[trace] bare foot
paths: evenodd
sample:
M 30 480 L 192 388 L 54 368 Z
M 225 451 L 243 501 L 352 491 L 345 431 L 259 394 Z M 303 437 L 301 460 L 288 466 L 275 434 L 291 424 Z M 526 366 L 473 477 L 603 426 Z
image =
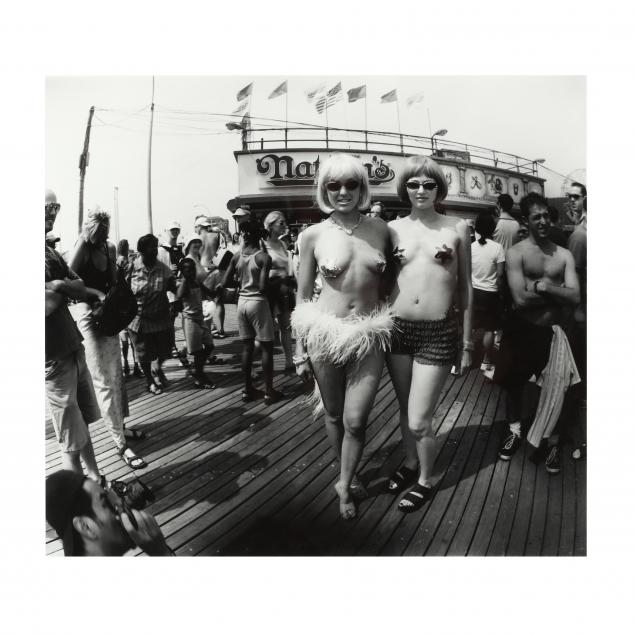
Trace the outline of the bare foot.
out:
M 339 505 L 340 515 L 343 520 L 351 520 L 355 518 L 357 514 L 355 503 L 352 496 L 349 488 L 344 488 L 343 484 L 338 481 L 334 487 L 340 499 Z

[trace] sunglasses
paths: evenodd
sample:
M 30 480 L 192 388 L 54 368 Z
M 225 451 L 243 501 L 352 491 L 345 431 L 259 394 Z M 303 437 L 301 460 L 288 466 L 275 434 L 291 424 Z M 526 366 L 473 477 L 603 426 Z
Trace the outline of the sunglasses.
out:
M 568 199 L 573 200 L 578 200 L 582 198 L 583 197 L 579 194 L 568 194 L 567 197 Z
M 428 182 L 421 183 L 417 181 L 407 181 L 406 184 L 406 188 L 414 191 L 419 190 L 420 186 L 424 188 L 424 190 L 431 191 L 437 188 L 437 183 L 432 181 Z
M 46 212 L 53 211 L 57 213 L 60 210 L 61 206 L 59 203 L 47 203 L 49 204 L 45 204 L 45 210 Z
M 348 180 L 344 182 L 336 181 L 330 181 L 326 183 L 326 189 L 331 192 L 336 192 L 340 191 L 342 187 L 349 191 L 354 191 L 360 186 L 360 182 L 356 180 Z

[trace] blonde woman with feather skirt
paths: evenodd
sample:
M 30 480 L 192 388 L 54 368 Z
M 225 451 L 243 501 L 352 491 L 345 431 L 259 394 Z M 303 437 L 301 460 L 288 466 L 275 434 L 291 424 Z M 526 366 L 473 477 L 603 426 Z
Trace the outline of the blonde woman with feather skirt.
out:
M 382 219 L 366 217 L 360 210 L 367 208 L 370 202 L 369 182 L 366 170 L 359 160 L 349 155 L 335 154 L 319 167 L 316 196 L 319 207 L 330 218 L 303 231 L 301 257 L 298 278 L 298 302 L 292 317 L 292 325 L 297 341 L 294 362 L 297 374 L 305 379 L 315 376 L 317 401 L 324 411 L 326 433 L 340 461 L 340 475 L 335 487 L 339 500 L 340 516 L 347 521 L 357 516 L 356 501 L 367 494 L 355 474 L 363 451 L 366 423 L 373 405 L 383 367 L 385 350 L 389 344 L 393 322 L 390 309 L 385 303 L 385 279 L 390 243 L 387 225 Z M 312 300 L 317 271 L 322 279 L 322 290 L 316 301 Z

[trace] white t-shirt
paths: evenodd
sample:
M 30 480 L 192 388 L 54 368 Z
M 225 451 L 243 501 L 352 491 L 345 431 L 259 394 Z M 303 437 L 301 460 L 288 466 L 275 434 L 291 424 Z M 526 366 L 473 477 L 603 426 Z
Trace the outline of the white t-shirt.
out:
M 486 239 L 485 245 L 481 245 L 476 239 L 471 245 L 472 277 L 472 284 L 474 288 L 486 291 L 494 292 L 497 291 L 497 264 L 505 261 L 505 252 L 502 246 L 497 242 L 490 239 Z

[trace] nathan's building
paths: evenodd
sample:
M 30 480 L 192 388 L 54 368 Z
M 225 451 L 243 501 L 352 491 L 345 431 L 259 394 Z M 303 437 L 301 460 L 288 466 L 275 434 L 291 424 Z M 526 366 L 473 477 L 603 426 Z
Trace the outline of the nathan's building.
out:
M 483 210 L 492 208 L 499 194 L 508 193 L 517 205 L 523 196 L 532 191 L 544 194 L 544 179 L 537 177 L 537 164 L 544 160 L 532 160 L 490 149 L 431 138 L 356 130 L 314 128 L 286 129 L 251 130 L 251 136 L 259 135 L 257 140 L 243 139 L 243 149 L 234 153 L 238 169 L 238 196 L 228 202 L 227 207 L 232 212 L 242 205 L 248 205 L 258 218 L 277 208 L 286 213 L 290 226 L 319 222 L 323 217 L 315 202 L 313 188 L 315 176 L 320 164 L 334 152 L 346 152 L 358 157 L 367 168 L 373 201 L 382 201 L 387 219 L 405 213 L 410 208 L 397 198 L 396 179 L 409 155 L 418 154 L 429 155 L 442 166 L 448 183 L 448 195 L 444 204 L 446 213 L 472 219 Z

